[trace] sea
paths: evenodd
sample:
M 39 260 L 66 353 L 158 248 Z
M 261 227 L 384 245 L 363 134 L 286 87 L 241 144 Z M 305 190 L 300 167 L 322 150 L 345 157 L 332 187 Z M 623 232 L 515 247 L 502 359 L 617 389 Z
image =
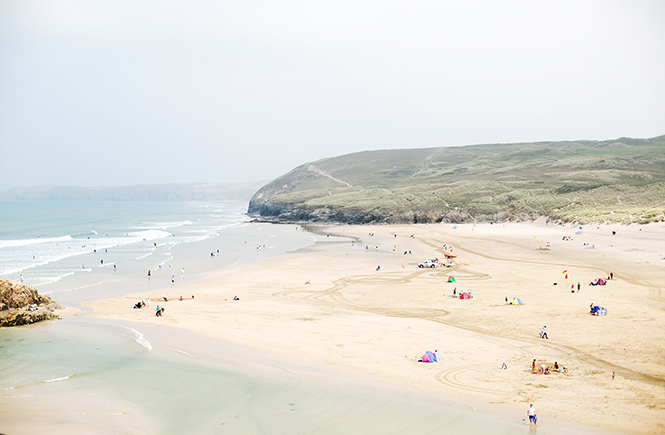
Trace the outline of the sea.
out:
M 242 345 L 223 342 L 175 329 L 167 331 L 158 325 L 140 325 L 90 318 L 83 302 L 179 285 L 237 265 L 305 249 L 325 240 L 294 225 L 281 225 L 253 222 L 246 214 L 247 202 L 162 201 L 54 201 L 0 202 L 0 279 L 23 281 L 64 305 L 81 309 L 77 315 L 24 327 L 0 328 L 0 433 L 135 434 L 449 434 L 520 434 L 533 433 L 523 415 L 398 387 L 369 378 L 272 356 Z M 552 421 L 541 421 L 538 430 L 542 434 L 606 433 L 598 430 Z
M 130 291 L 164 287 L 174 278 L 179 282 L 194 279 L 213 270 L 225 267 L 239 261 L 255 259 L 282 252 L 278 247 L 296 248 L 312 243 L 312 235 L 297 237 L 294 232 L 264 231 L 268 226 L 250 224 L 246 213 L 247 203 L 172 202 L 168 201 L 143 202 L 139 201 L 45 201 L 41 202 L 0 202 L 0 279 L 10 279 L 31 285 L 62 303 L 76 306 L 83 299 L 114 296 L 119 292 L 126 294 Z M 139 277 L 150 277 L 144 281 Z

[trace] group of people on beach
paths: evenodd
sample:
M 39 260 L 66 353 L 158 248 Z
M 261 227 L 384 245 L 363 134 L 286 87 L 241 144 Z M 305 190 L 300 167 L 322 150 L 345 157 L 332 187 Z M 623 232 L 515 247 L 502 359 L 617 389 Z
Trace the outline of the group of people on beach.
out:
M 133 309 L 141 309 L 150 306 L 150 298 L 142 299 L 136 303 L 133 307 Z M 161 317 L 165 311 L 164 307 L 157 306 L 155 316 Z M 161 298 L 166 302 L 169 301 L 168 297 L 165 296 Z M 183 301 L 184 300 L 183 296 L 179 296 L 179 300 Z M 191 299 L 195 299 L 195 295 L 191 295 Z M 235 299 L 238 300 L 240 299 Z
M 607 280 L 608 281 L 613 279 L 613 272 L 610 272 L 609 276 L 606 279 L 600 278 L 593 279 L 589 284 L 591 286 L 595 286 L 599 285 L 603 286 L 607 284 Z
M 139 309 L 143 308 L 147 306 L 148 308 L 150 305 L 150 299 L 148 298 L 146 299 L 142 299 L 136 303 L 133 307 L 133 309 Z
M 554 365 L 552 370 L 551 370 L 549 365 L 542 364 L 537 369 L 536 364 L 536 359 L 533 359 L 532 364 L 532 370 L 531 368 L 533 374 L 543 374 L 547 375 L 551 374 L 553 369 L 554 373 L 555 372 L 562 373 L 568 373 L 568 370 L 566 366 L 559 366 L 558 362 L 554 361 Z

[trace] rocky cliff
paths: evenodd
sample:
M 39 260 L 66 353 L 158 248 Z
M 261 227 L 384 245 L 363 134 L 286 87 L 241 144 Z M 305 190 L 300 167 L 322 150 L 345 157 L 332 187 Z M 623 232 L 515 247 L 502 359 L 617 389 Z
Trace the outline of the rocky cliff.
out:
M 65 308 L 52 300 L 47 296 L 40 295 L 34 287 L 8 280 L 0 280 L 0 327 L 5 326 L 16 326 L 29 324 L 58 317 L 54 310 Z

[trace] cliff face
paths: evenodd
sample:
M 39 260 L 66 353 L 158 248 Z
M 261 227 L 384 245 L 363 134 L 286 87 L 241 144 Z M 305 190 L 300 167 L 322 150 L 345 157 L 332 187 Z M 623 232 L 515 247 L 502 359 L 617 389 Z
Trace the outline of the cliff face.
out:
M 0 280 L 0 326 L 16 326 L 29 324 L 58 317 L 53 311 L 64 308 L 50 299 L 48 296 L 39 295 L 36 289 L 27 285 L 7 280 Z
M 383 210 L 378 210 L 370 208 L 364 209 L 334 206 L 310 207 L 298 204 L 274 202 L 256 203 L 248 211 L 264 221 L 280 223 L 294 222 L 361 224 L 393 224 L 416 223 L 464 223 L 514 221 L 525 221 L 534 220 L 542 216 L 538 213 L 524 211 L 512 212 L 507 210 L 494 213 L 477 213 L 473 215 L 464 210 L 454 209 L 406 210 L 401 209 Z

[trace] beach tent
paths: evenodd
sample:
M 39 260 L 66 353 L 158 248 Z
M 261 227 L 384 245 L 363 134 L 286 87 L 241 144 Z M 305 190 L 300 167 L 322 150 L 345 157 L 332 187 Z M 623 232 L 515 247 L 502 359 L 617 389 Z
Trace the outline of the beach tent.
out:
M 435 354 L 430 351 L 427 351 L 424 355 L 420 361 L 423 362 L 429 362 L 427 363 L 437 362 L 437 359 Z
M 471 297 L 468 292 L 464 292 L 460 294 L 460 299 L 470 299 Z
M 449 277 L 447 281 L 449 283 L 456 283 L 456 279 L 454 277 L 450 276 Z
M 523 302 L 518 298 L 514 298 L 512 302 L 510 303 L 513 305 L 523 305 Z

